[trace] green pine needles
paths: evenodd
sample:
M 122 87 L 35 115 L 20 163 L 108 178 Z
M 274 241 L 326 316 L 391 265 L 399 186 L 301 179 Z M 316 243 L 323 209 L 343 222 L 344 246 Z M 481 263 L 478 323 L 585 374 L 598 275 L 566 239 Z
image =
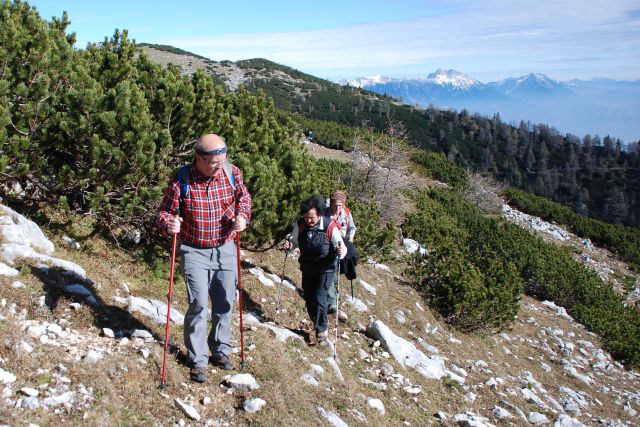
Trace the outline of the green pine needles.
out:
M 161 67 L 140 53 L 125 31 L 116 31 L 112 37 L 81 50 L 74 49 L 74 37 L 65 35 L 69 22 L 66 15 L 47 23 L 26 3 L 5 1 L 0 4 L 2 19 L 0 26 L 0 61 L 4 66 L 0 79 L 0 169 L 3 181 L 9 183 L 2 192 L 5 197 L 13 195 L 8 189 L 18 182 L 24 190 L 22 198 L 36 202 L 58 203 L 61 208 L 95 218 L 96 226 L 108 228 L 115 237 L 126 228 L 150 229 L 157 206 L 170 177 L 178 167 L 191 159 L 191 141 L 204 133 L 217 133 L 226 139 L 234 163 L 243 170 L 246 182 L 254 198 L 252 225 L 243 240 L 260 245 L 284 234 L 302 198 L 310 192 L 312 163 L 289 129 L 280 124 L 273 102 L 262 94 L 253 95 L 243 90 L 228 94 L 203 72 L 183 77 L 175 66 Z

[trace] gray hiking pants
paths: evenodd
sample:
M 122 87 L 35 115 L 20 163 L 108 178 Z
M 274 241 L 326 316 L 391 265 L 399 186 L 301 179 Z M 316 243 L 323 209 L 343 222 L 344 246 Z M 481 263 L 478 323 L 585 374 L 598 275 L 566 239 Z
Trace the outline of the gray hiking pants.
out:
M 236 294 L 237 272 L 237 254 L 235 242 L 230 241 L 220 246 L 212 248 L 198 248 L 184 243 L 180 245 L 181 265 L 187 289 L 188 301 L 189 306 L 184 321 L 184 338 L 189 362 L 191 367 L 207 367 L 210 349 L 213 354 L 221 354 L 232 356 L 231 335 L 232 313 Z M 212 328 L 208 335 L 208 303 L 210 297 L 212 304 Z

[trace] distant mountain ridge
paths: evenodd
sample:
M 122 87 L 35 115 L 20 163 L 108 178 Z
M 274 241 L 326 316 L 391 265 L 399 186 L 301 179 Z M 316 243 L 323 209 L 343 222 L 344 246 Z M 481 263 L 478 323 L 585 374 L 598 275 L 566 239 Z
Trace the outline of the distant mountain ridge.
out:
M 404 79 L 398 78 L 394 78 L 378 75 L 363 77 L 351 80 L 345 79 L 339 81 L 338 84 L 347 85 L 360 88 L 366 88 L 378 84 L 383 84 L 399 82 L 412 82 L 428 84 L 432 83 L 445 86 L 449 86 L 453 89 L 469 89 L 482 83 L 460 72 L 451 69 L 447 70 L 439 69 L 435 72 L 430 74 L 425 78 Z
M 552 79 L 543 74 L 537 73 L 531 73 L 521 77 L 504 79 L 497 82 L 494 82 L 487 84 L 506 94 L 521 94 L 525 93 L 534 94 L 542 94 L 546 93 L 551 94 L 557 92 L 565 92 L 570 90 L 568 85 L 557 80 Z
M 341 80 L 337 83 L 364 89 L 394 97 L 407 104 L 425 107 L 432 105 L 490 115 L 499 113 L 503 119 L 516 122 L 521 120 L 547 123 L 565 132 L 581 136 L 588 134 L 611 135 L 629 142 L 640 140 L 640 81 L 619 81 L 602 78 L 587 80 L 570 80 L 565 82 L 553 79 L 544 74 L 534 73 L 487 83 L 483 83 L 459 71 L 439 69 L 425 78 L 395 78 L 379 75 L 348 80 Z
M 437 84 L 435 77 L 425 85 L 426 78 L 403 82 L 405 95 L 393 97 L 357 87 L 335 83 L 265 59 L 216 62 L 169 51 L 162 47 L 151 46 L 140 48 L 158 63 L 176 63 L 184 76 L 199 71 L 208 74 L 228 91 L 247 90 L 270 98 L 275 108 L 282 111 L 284 120 L 297 122 L 300 130 L 325 131 L 325 145 L 336 148 L 348 148 L 361 126 L 382 133 L 392 120 L 405 126 L 410 143 L 427 150 L 441 152 L 458 165 L 490 174 L 507 184 L 541 195 L 570 206 L 578 212 L 613 223 L 622 223 L 633 226 L 640 224 L 640 202 L 637 166 L 640 153 L 637 144 L 631 144 L 623 152 L 621 141 L 605 135 L 623 136 L 616 125 L 623 124 L 637 130 L 640 109 L 634 108 L 640 96 L 635 97 L 637 82 L 620 82 L 601 80 L 564 82 L 571 90 L 568 95 L 548 95 L 540 96 L 505 94 L 486 84 L 474 85 L 467 89 Z M 600 105 L 610 103 L 616 113 L 607 115 L 587 102 L 588 97 L 596 98 Z M 421 108 L 408 96 L 430 96 L 435 107 Z M 579 123 L 558 124 L 558 117 L 566 121 L 565 110 L 578 112 Z M 442 80 L 453 81 L 457 75 L 448 71 L 439 73 Z M 602 87 L 611 95 L 597 99 Z M 590 130 L 582 132 L 578 126 L 585 126 L 585 119 Z M 522 82 L 535 83 L 538 79 L 522 79 Z M 398 82 L 388 81 L 379 85 L 392 85 Z M 377 81 L 386 81 L 382 76 L 376 76 Z

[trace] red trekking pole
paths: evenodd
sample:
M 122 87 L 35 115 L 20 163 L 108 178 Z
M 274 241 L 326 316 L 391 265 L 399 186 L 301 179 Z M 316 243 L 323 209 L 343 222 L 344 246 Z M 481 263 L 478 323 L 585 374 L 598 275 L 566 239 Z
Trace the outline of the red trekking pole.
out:
M 175 266 L 176 253 L 177 233 L 173 234 L 172 250 L 172 254 L 170 270 L 170 275 L 169 290 L 167 296 L 168 301 L 167 304 L 167 316 L 165 329 L 164 348 L 161 382 L 160 388 L 166 388 L 166 363 L 168 350 L 168 346 L 170 322 L 170 312 L 171 308 Z M 176 211 L 176 217 L 179 215 Z
M 239 311 L 240 329 L 241 351 L 241 368 L 243 371 L 245 366 L 244 345 L 244 338 L 243 315 L 242 290 L 241 269 L 240 246 L 240 232 L 236 232 L 236 239 L 235 237 L 237 252 L 237 267 L 239 299 Z

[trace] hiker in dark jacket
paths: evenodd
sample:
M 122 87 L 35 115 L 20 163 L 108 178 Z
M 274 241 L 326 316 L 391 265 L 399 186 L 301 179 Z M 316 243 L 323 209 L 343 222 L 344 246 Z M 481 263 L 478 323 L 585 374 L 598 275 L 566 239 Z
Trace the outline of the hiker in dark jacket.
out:
M 189 306 L 184 321 L 184 336 L 187 355 L 191 369 L 190 376 L 193 381 L 202 382 L 206 381 L 206 370 L 211 349 L 213 363 L 224 369 L 234 369 L 229 357 L 232 353 L 231 338 L 231 328 L 232 312 L 236 294 L 237 272 L 237 252 L 234 240 L 235 234 L 245 229 L 251 215 L 251 198 L 239 169 L 226 161 L 227 146 L 222 138 L 214 134 L 200 136 L 194 146 L 196 158 L 191 165 L 181 168 L 170 181 L 157 215 L 156 226 L 162 233 L 170 235 L 178 233 L 182 269 L 186 283 Z M 212 301 L 212 329 L 208 335 L 208 298 Z M 179 208 L 180 217 L 175 215 Z
M 323 216 L 326 207 L 324 200 L 321 196 L 315 195 L 302 202 L 300 212 L 302 216 L 294 225 L 290 239 L 284 243 L 284 249 L 294 249 L 299 246 L 300 252 L 299 262 L 302 274 L 302 285 L 307 311 L 314 324 L 317 342 L 322 344 L 327 341 L 328 331 L 327 300 L 328 291 L 333 282 L 337 263 L 337 256 L 343 258 L 347 251 L 337 224 L 327 216 Z

